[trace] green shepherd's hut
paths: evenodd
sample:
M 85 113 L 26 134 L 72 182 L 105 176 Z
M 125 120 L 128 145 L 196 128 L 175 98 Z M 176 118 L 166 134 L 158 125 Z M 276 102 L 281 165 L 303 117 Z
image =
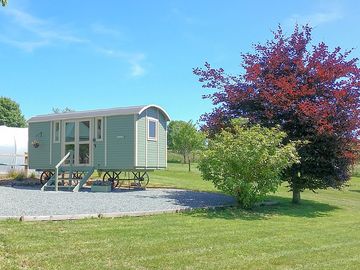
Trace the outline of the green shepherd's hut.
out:
M 42 190 L 51 190 L 60 188 L 78 191 L 86 182 L 95 170 L 103 173 L 102 179 L 116 185 L 125 180 L 134 180 L 134 185 L 145 186 L 149 180 L 147 171 L 166 168 L 167 164 L 167 122 L 171 120 L 166 111 L 157 105 L 128 107 L 85 111 L 58 113 L 35 116 L 28 120 L 29 128 L 28 136 L 29 168 L 43 171 L 40 178 L 44 185 Z

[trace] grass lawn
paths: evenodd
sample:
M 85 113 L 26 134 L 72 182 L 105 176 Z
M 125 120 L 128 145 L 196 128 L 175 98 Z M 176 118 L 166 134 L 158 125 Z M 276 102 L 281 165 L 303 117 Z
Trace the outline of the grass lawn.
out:
M 204 191 L 219 192 L 213 185 L 211 182 L 203 181 L 197 168 L 197 164 L 191 164 L 191 172 L 188 172 L 188 164 L 168 163 L 168 167 L 166 170 L 162 170 L 151 172 L 149 175 L 150 178 L 149 187 L 158 187 L 175 188 L 188 189 L 200 191 Z
M 188 213 L 112 219 L 94 219 L 76 221 L 24 223 L 14 221 L 0 222 L 0 269 L 190 269 L 360 269 L 360 178 L 353 178 L 348 187 L 342 191 L 326 190 L 318 193 L 306 192 L 302 194 L 303 204 L 296 206 L 291 205 L 289 194 L 284 186 L 272 198 L 281 201 L 278 206 L 259 207 L 251 211 L 244 211 L 236 208 L 213 211 L 197 211 Z M 190 173 L 186 172 L 187 166 L 171 164 L 168 171 L 151 173 L 152 184 L 157 185 L 215 191 L 210 183 L 202 182 L 197 171 Z

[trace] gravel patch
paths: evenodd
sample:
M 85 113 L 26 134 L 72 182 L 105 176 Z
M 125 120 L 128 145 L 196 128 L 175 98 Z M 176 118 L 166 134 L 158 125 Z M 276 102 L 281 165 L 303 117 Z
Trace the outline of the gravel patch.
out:
M 76 193 L 63 191 L 56 192 L 52 191 L 41 192 L 39 188 L 25 187 L 10 187 L 0 186 L 0 217 L 11 216 L 42 216 L 65 215 L 97 214 L 116 213 L 147 212 L 151 211 L 157 212 L 175 209 L 179 210 L 184 209 L 222 206 L 235 204 L 235 200 L 229 196 L 221 194 L 173 189 L 122 190 L 116 190 L 109 193 L 95 193 L 88 191 L 81 191 Z

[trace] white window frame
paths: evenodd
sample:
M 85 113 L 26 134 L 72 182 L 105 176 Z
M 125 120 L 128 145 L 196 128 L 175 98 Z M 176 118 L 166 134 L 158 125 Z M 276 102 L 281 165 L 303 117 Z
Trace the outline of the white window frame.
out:
M 149 117 L 147 117 L 147 140 L 152 141 L 157 141 L 158 139 L 158 130 L 159 120 L 155 118 Z M 150 121 L 155 122 L 155 137 L 150 137 L 150 131 L 149 127 Z
M 93 129 L 93 118 L 77 118 L 79 119 L 75 119 L 62 121 L 62 128 L 64 132 L 62 133 L 61 142 L 62 140 L 61 154 L 62 158 L 66 153 L 65 154 L 65 149 L 66 145 L 70 144 L 74 144 L 74 165 L 77 166 L 93 166 L 93 148 L 92 144 L 94 136 L 93 132 L 91 132 Z M 79 141 L 79 122 L 83 122 L 81 121 L 89 121 L 90 124 L 89 139 L 88 141 Z M 79 163 L 79 150 L 80 144 L 89 144 L 89 164 L 85 164 Z M 71 122 L 75 123 L 75 128 L 74 141 L 70 142 L 66 142 L 65 140 L 66 134 L 66 123 L 68 123 Z M 69 166 L 69 164 L 65 164 L 63 165 Z
M 54 121 L 53 130 L 53 142 L 56 143 L 60 143 L 61 135 L 61 125 L 60 121 Z M 57 123 L 59 128 L 58 131 L 58 138 L 56 141 L 56 127 Z
M 104 131 L 104 121 L 103 117 L 96 117 L 95 120 L 95 140 L 98 141 L 103 141 Z M 97 132 L 98 131 L 97 128 L 98 120 L 102 121 L 101 122 L 101 133 L 100 131 L 101 138 L 98 138 L 97 135 L 98 135 Z

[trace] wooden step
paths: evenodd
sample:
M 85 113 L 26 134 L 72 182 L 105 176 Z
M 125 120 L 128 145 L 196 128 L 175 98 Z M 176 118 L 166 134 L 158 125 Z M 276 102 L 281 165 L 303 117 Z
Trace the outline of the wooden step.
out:
M 63 191 L 72 191 L 74 187 L 75 186 L 60 186 L 59 184 L 58 189 L 58 190 Z M 49 191 L 54 191 L 55 189 L 55 185 L 49 185 L 51 186 L 46 186 L 44 189 L 44 190 Z

